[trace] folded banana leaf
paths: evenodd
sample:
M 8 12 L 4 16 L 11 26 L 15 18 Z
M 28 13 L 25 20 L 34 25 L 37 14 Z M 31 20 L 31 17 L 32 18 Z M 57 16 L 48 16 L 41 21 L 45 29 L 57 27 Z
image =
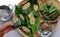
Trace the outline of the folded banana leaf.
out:
M 45 20 L 55 20 L 60 14 L 60 12 L 56 7 L 51 1 L 48 1 L 48 2 L 42 5 L 43 11 L 42 10 L 42 15 Z
M 58 14 L 58 11 L 56 9 L 53 13 L 52 11 L 52 14 L 49 15 L 49 17 L 53 17 L 55 14 Z
M 44 4 L 42 5 L 43 7 L 44 12 L 48 12 L 49 11 L 46 5 Z
M 24 12 L 22 8 L 22 7 L 15 5 L 15 12 L 18 18 L 19 14 L 24 14 Z
M 31 12 L 35 15 L 33 16 L 38 17 L 39 16 L 39 12 L 37 12 L 32 9 L 31 8 Z
M 27 24 L 27 28 L 31 29 L 30 30 L 30 32 L 29 33 L 25 32 L 22 30 L 26 35 L 30 37 L 35 37 L 32 35 L 35 35 L 33 34 L 37 32 L 37 27 L 39 24 L 39 18 L 34 19 L 36 20 L 35 24 L 33 25 L 29 24 L 31 23 Z M 28 22 L 28 21 L 27 20 L 27 22 Z
M 55 20 L 58 16 L 59 14 L 58 13 L 56 14 L 52 17 L 50 17 L 51 19 L 49 20 Z
M 17 21 L 13 23 L 13 28 L 15 28 L 21 26 L 21 22 L 19 18 Z
M 14 24 L 15 29 L 18 25 L 22 31 L 22 26 L 25 26 L 31 30 L 31 32 L 29 33 L 23 31 L 25 34 L 31 37 L 33 37 L 33 35 L 36 31 L 37 27 L 39 24 L 39 13 L 38 12 L 34 13 L 36 12 L 32 9 L 32 6 L 30 10 L 29 8 L 29 11 L 27 11 L 27 12 L 28 12 L 32 12 L 34 15 L 35 17 L 36 15 L 35 20 L 35 24 L 33 25 L 30 24 L 30 20 L 27 13 L 26 13 L 26 11 L 25 11 L 23 10 L 21 6 L 19 6 L 15 5 L 15 12 L 17 16 L 21 21 L 21 25 L 16 24 L 18 23 Z M 24 18 L 24 21 L 21 20 L 19 16 L 19 14 L 22 14 Z
M 55 6 L 56 5 L 51 5 L 51 7 L 49 9 L 49 13 L 51 13 L 56 10 L 57 10 Z
M 49 20 L 50 19 L 49 16 L 48 16 L 44 14 L 43 17 L 45 20 Z

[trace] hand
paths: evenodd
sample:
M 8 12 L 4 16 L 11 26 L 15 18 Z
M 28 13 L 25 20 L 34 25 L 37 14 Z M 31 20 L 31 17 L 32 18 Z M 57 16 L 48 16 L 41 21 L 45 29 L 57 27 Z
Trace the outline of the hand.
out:
M 3 37 L 3 35 L 13 29 L 12 24 L 11 22 L 7 22 L 2 26 L 0 26 L 0 37 Z

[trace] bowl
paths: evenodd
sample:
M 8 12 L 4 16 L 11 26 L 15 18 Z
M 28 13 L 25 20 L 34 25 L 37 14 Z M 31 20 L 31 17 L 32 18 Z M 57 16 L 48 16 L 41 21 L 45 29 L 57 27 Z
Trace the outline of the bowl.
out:
M 52 27 L 51 25 L 53 25 L 49 22 L 45 21 L 41 23 L 40 23 L 37 28 L 37 33 L 42 37 L 47 37 L 51 36 L 53 32 Z M 44 27 L 43 25 L 44 23 Z M 46 24 L 47 24 L 47 25 L 46 26 Z M 47 31 L 47 29 L 48 29 L 48 30 Z
M 6 21 L 10 19 L 12 17 L 13 13 L 13 7 L 10 3 L 7 7 L 7 5 L 1 5 L 0 7 L 0 11 L 4 13 L 0 13 L 0 20 L 2 21 Z M 8 15 L 5 14 L 6 12 L 7 14 Z M 5 15 L 7 16 L 4 16 Z

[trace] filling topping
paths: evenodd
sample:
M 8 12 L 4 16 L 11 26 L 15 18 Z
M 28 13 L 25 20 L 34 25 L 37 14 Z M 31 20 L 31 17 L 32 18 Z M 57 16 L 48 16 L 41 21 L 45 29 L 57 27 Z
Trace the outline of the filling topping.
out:
M 27 10 L 30 6 L 30 3 L 29 2 L 27 3 L 23 6 L 22 7 L 23 10 Z
M 34 5 L 34 10 L 37 11 L 38 10 L 38 6 L 36 5 Z
M 34 15 L 32 13 L 28 13 L 30 14 L 28 15 L 30 19 L 30 24 L 34 25 L 35 23 Z

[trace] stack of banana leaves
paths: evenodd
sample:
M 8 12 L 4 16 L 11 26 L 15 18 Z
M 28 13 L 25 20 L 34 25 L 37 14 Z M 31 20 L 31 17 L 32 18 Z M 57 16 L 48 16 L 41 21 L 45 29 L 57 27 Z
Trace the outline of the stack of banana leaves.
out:
M 60 10 L 58 10 L 54 4 L 49 0 L 48 2 L 40 6 L 41 10 L 40 8 L 40 11 L 43 17 L 41 17 L 48 21 L 52 21 L 56 20 L 56 19 L 60 14 Z
M 21 24 L 19 26 L 18 23 L 14 23 L 14 27 L 13 25 L 14 28 L 19 27 L 19 29 L 23 32 L 28 36 L 30 37 L 34 37 L 33 34 L 36 33 L 37 27 L 39 24 L 39 5 L 37 1 L 38 0 L 29 0 L 29 1 L 21 5 L 22 6 L 15 5 L 15 13 L 16 15 L 19 19 Z

